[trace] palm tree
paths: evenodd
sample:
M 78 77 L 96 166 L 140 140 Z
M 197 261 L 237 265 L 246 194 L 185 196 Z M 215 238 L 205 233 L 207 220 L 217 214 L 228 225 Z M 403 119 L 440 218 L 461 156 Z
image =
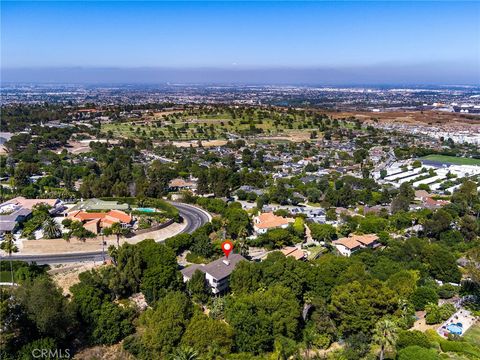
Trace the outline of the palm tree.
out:
M 192 347 L 186 346 L 176 349 L 176 351 L 170 356 L 171 360 L 196 360 L 200 357 L 198 357 L 198 354 Z
M 61 237 L 62 233 L 59 225 L 53 218 L 49 217 L 47 218 L 46 218 L 42 225 L 43 232 L 45 238 L 52 239 Z
M 65 233 L 62 236 L 65 241 L 69 243 L 70 243 L 71 237 L 72 235 L 70 231 Z
M 102 255 L 103 261 L 105 264 L 105 245 L 106 243 L 104 238 L 105 234 L 105 229 L 102 229 L 101 233 L 102 241 Z
M 110 257 L 115 265 L 117 265 L 118 251 L 118 247 L 117 249 L 114 245 L 110 245 L 107 250 Z
M 376 325 L 373 338 L 374 342 L 380 346 L 380 354 L 379 359 L 382 360 L 384 359 L 384 354 L 386 349 L 394 347 L 397 339 L 397 333 L 398 329 L 394 321 L 384 318 L 379 321 Z
M 15 246 L 15 241 L 14 237 L 12 233 L 7 233 L 4 238 L 4 241 L 1 243 L 0 248 L 6 252 L 8 254 L 10 262 L 11 278 L 11 282 L 13 286 L 14 283 L 13 266 L 11 257 L 12 253 L 18 252 L 18 249 L 16 245 Z
M 111 227 L 104 229 L 105 236 L 106 235 L 111 235 L 109 234 L 116 235 L 117 245 L 117 247 L 119 247 L 119 243 L 120 237 L 123 237 L 127 235 L 128 231 L 128 230 L 122 227 L 120 222 L 115 222 Z
M 240 255 L 247 257 L 249 254 L 249 246 L 244 238 L 242 238 L 236 243 L 238 243 L 238 247 Z

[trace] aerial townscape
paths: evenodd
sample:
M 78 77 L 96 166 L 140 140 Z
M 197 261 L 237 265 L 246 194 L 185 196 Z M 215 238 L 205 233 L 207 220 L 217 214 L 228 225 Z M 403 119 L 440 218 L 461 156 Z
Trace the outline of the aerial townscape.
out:
M 404 4 L 366 3 L 171 3 L 153 2 L 15 3 L 2 4 L 3 39 L 0 129 L 0 359 L 205 360 L 358 360 L 480 360 L 480 67 L 466 78 L 458 68 L 448 77 L 432 65 L 428 76 L 398 68 L 399 78 L 389 78 L 386 70 L 360 69 L 372 78 L 366 81 L 352 68 L 298 69 L 286 60 L 291 69 L 261 67 L 227 68 L 200 61 L 197 31 L 216 42 L 224 39 L 197 17 L 218 15 L 227 32 L 236 31 L 239 48 L 268 58 L 268 44 L 244 44 L 249 30 L 231 30 L 227 21 L 237 22 L 237 14 L 261 16 L 291 41 L 288 31 L 306 35 L 312 12 L 339 30 L 340 26 L 327 16 L 332 10 L 350 18 L 361 6 L 367 18 L 381 9 L 391 19 L 412 19 L 428 8 L 435 29 L 444 28 L 444 15 L 466 29 L 480 19 L 479 3 Z M 167 49 L 196 60 L 178 67 L 159 60 L 162 69 L 134 68 L 127 62 L 114 68 L 93 68 L 87 59 L 109 60 L 102 50 L 114 24 L 133 15 L 131 31 L 141 35 L 143 28 L 164 29 L 179 42 L 162 44 L 162 52 L 140 35 L 132 44 L 123 60 L 161 58 Z M 84 41 L 72 49 L 51 33 L 52 28 Z M 289 10 L 297 28 L 283 29 L 275 19 Z M 64 53 L 39 51 L 35 32 L 48 50 L 66 45 Z M 195 40 L 188 40 L 168 27 L 186 27 Z M 434 44 L 428 53 L 448 54 L 466 44 L 444 50 Z M 68 48 L 78 56 L 79 68 L 69 66 Z M 39 29 L 24 27 L 26 17 L 38 20 Z M 479 64 L 480 43 L 471 42 L 471 50 Z M 82 14 L 95 31 L 75 24 Z M 342 54 L 341 47 L 324 40 L 332 51 Z M 299 51 L 298 57 L 316 57 L 318 53 Z M 124 29 L 117 29 L 125 42 L 132 41 Z M 190 45 L 193 53 L 178 50 L 179 44 Z M 369 34 L 368 26 L 362 23 L 359 32 Z M 221 43 L 225 52 L 233 51 L 227 43 Z M 411 51 L 409 42 L 397 44 Z M 154 13 L 166 23 L 156 23 Z

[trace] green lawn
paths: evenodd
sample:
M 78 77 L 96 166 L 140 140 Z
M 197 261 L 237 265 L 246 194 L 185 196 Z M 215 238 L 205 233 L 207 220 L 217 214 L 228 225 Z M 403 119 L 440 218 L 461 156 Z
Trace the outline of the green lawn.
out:
M 460 157 L 441 155 L 429 155 L 421 158 L 419 159 L 423 160 L 427 160 L 445 163 L 448 163 L 458 165 L 476 165 L 480 166 L 480 159 L 477 159 Z
M 10 271 L 0 271 L 0 282 L 11 282 L 11 275 Z
M 464 336 L 463 336 L 465 340 L 472 344 L 479 346 L 480 346 L 480 323 L 477 322 L 477 324 L 473 326 L 466 332 Z
M 243 136 L 270 136 L 285 135 L 292 131 L 297 131 L 309 134 L 313 130 L 319 131 L 313 120 L 313 116 L 307 115 L 305 117 L 301 116 L 288 115 L 281 112 L 272 112 L 266 115 L 256 111 L 249 116 L 237 117 L 233 118 L 231 113 L 225 112 L 210 114 L 201 114 L 179 113 L 173 118 L 164 119 L 150 118 L 140 120 L 134 119 L 119 123 L 102 124 L 101 129 L 102 133 L 113 132 L 113 137 L 144 138 L 160 140 L 188 140 L 227 139 L 231 133 Z M 339 126 L 350 128 L 356 128 L 354 123 L 347 121 L 340 121 Z

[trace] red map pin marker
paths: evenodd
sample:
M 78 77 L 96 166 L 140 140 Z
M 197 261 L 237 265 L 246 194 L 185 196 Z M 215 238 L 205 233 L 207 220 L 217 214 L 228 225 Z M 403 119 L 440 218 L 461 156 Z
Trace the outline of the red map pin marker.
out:
M 227 240 L 223 242 L 221 246 L 224 253 L 228 260 L 228 257 L 230 253 L 233 249 L 233 243 L 231 241 Z

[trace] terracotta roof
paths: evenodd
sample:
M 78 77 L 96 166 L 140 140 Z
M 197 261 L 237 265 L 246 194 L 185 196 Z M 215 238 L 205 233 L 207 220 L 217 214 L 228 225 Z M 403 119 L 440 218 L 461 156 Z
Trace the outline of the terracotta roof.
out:
M 445 200 L 436 200 L 429 197 L 428 196 L 425 200 L 424 198 L 424 205 L 427 207 L 440 207 L 445 205 L 449 203 L 449 201 Z
M 81 210 L 75 210 L 77 211 L 72 211 L 68 213 L 68 218 L 75 218 L 76 216 L 80 211 Z
M 279 216 L 277 216 L 271 212 L 267 213 L 263 213 L 259 215 L 256 219 L 256 223 L 255 225 L 257 228 L 264 229 L 274 228 L 289 224 L 289 223 L 294 222 L 294 218 L 286 218 Z
M 125 223 L 129 223 L 132 221 L 132 217 L 126 213 L 122 211 L 116 210 L 112 210 L 107 213 L 107 216 L 117 219 L 122 222 Z
M 364 235 L 354 235 L 355 240 L 365 245 L 369 245 L 373 243 L 379 239 L 377 235 L 375 234 L 366 234 Z
M 98 224 L 100 220 L 101 219 L 95 219 L 88 221 L 83 225 L 85 226 L 94 224 Z
M 352 238 L 341 238 L 332 242 L 335 245 L 342 245 L 347 248 L 351 250 L 361 247 L 362 244 L 354 239 Z
M 102 219 L 103 222 L 111 223 L 118 222 L 129 223 L 132 221 L 132 217 L 124 212 L 117 210 L 112 210 L 107 213 L 101 212 L 92 212 L 78 211 L 70 212 L 68 215 L 69 218 L 76 219 L 82 221 L 86 221 L 94 219 Z
M 108 227 L 114 224 L 114 223 L 118 223 L 119 221 L 118 219 L 114 219 L 104 218 L 102 221 L 102 226 L 104 226 L 108 225 Z
M 105 217 L 106 215 L 106 213 L 98 213 L 79 211 L 77 211 L 72 215 L 69 214 L 69 217 L 72 217 L 78 220 L 83 221 L 91 220 L 96 219 L 101 219 Z
M 347 237 L 341 238 L 332 242 L 334 245 L 338 244 L 342 245 L 351 250 L 363 246 L 361 245 L 367 246 L 372 244 L 376 241 L 378 240 L 378 236 L 374 234 L 368 234 L 364 235 L 353 235 L 349 237 Z
M 427 191 L 423 190 L 416 190 L 415 193 L 415 197 L 420 199 L 425 198 L 431 197 L 430 196 L 430 195 Z
M 295 247 L 286 247 L 280 250 L 285 256 L 291 256 L 298 260 L 305 258 L 305 254 L 302 250 L 298 249 Z
M 181 178 L 177 178 L 172 180 L 171 180 L 169 184 L 170 187 L 190 187 L 195 185 L 195 183 L 187 181 Z

